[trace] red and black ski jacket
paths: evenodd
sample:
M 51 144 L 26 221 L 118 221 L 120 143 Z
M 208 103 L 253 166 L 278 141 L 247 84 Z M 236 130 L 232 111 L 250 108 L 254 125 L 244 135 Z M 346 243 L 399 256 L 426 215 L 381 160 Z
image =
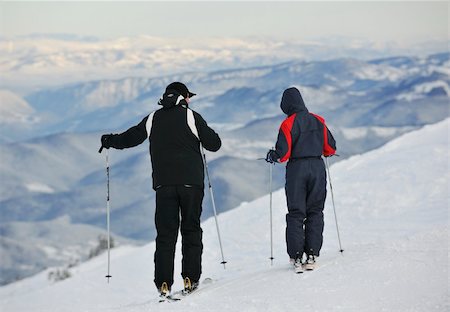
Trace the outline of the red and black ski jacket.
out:
M 336 142 L 326 125 L 323 117 L 309 112 L 304 103 L 301 94 L 297 88 L 289 88 L 284 91 L 280 105 L 283 112 L 288 116 L 281 124 L 276 145 L 276 153 L 278 157 L 277 161 L 282 162 L 292 159 L 298 159 L 334 155 L 336 151 Z

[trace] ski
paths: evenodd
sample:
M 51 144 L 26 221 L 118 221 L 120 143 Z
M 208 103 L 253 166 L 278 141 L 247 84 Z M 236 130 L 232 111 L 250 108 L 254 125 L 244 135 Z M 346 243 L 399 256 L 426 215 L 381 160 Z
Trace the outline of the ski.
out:
M 310 265 L 303 264 L 299 266 L 293 266 L 295 274 L 302 274 L 306 272 L 312 272 L 318 270 L 319 267 L 316 263 L 314 267 L 313 267 Z
M 204 289 L 203 286 L 207 285 L 213 282 L 214 281 L 210 278 L 205 278 L 198 287 L 191 291 L 187 291 L 184 289 L 173 292 L 171 295 L 165 296 L 163 297 L 165 298 L 160 298 L 160 302 L 175 302 L 180 301 L 184 298 L 188 297 L 189 295 L 197 293 L 203 289 Z
M 176 302 L 182 300 L 179 298 L 173 296 L 175 295 L 166 295 L 168 296 L 161 295 L 159 298 L 159 303 L 161 303 L 168 302 L 166 303 Z

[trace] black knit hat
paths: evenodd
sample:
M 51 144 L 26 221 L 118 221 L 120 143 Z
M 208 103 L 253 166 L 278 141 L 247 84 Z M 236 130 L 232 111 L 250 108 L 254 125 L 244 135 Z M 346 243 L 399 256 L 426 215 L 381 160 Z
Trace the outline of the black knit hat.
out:
M 184 84 L 180 82 L 173 82 L 166 87 L 166 93 L 170 92 L 170 90 L 173 90 L 178 92 L 180 92 L 178 93 L 184 97 L 190 96 L 188 97 L 190 98 L 196 95 L 196 94 L 189 91 L 185 84 Z

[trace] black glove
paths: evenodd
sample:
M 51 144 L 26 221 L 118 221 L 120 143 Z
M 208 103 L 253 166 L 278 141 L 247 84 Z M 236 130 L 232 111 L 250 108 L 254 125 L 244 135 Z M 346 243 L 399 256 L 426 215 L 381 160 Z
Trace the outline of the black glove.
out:
M 110 149 L 108 148 L 112 147 L 112 140 L 113 134 L 106 134 L 101 136 L 101 148 L 103 148 Z
M 267 154 L 265 160 L 267 161 L 265 162 L 271 163 L 278 162 L 276 161 L 280 158 L 279 157 L 275 150 L 269 150 Z

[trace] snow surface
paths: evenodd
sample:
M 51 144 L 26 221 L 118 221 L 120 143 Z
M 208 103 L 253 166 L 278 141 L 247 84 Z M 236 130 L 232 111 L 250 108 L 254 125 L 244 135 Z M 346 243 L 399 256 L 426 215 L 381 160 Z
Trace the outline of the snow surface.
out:
M 269 195 L 265 196 L 221 215 L 219 219 L 227 267 L 222 267 L 214 219 L 203 222 L 204 236 L 203 278 L 210 277 L 214 281 L 180 302 L 159 304 L 153 281 L 153 264 L 154 242 L 142 247 L 123 246 L 112 250 L 111 267 L 112 279 L 108 285 L 104 277 L 106 272 L 106 254 L 72 269 L 72 277 L 62 282 L 52 283 L 47 281 L 47 272 L 0 288 L 0 307 L 2 311 L 128 311 L 251 311 L 446 311 L 450 309 L 448 285 L 449 234 L 448 230 L 449 170 L 450 149 L 448 140 L 450 119 L 404 135 L 369 153 L 352 157 L 331 166 L 331 173 L 344 252 L 340 255 L 330 195 L 326 202 L 324 244 L 317 271 L 295 275 L 288 263 L 284 239 L 286 204 L 283 188 L 273 193 L 274 263 L 270 265 Z M 174 289 L 181 288 L 180 266 L 180 251 L 178 248 Z M 283 170 L 280 165 L 274 170 Z

